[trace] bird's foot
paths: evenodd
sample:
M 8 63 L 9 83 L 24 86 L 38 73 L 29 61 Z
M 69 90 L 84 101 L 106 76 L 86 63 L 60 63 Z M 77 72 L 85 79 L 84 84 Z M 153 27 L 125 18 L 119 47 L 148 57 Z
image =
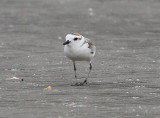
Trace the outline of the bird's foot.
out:
M 86 79 L 82 82 L 78 82 L 74 84 L 70 85 L 73 86 L 82 86 L 86 84 L 87 84 L 87 79 Z

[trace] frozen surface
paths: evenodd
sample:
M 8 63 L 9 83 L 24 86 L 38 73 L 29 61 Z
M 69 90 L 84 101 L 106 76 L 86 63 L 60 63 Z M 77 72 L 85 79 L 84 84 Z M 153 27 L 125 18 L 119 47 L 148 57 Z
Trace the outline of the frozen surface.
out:
M 0 118 L 136 118 L 160 118 L 160 0 L 0 0 Z M 97 48 L 97 52 L 93 62 L 93 70 L 90 75 L 89 84 L 85 86 L 70 86 L 74 79 L 74 75 L 72 62 L 63 55 L 63 43 L 65 35 L 71 32 L 78 32 L 93 40 Z M 88 63 L 84 62 L 77 63 L 78 73 L 78 77 L 83 79 L 87 74 Z M 43 90 L 48 86 L 52 86 L 52 90 Z

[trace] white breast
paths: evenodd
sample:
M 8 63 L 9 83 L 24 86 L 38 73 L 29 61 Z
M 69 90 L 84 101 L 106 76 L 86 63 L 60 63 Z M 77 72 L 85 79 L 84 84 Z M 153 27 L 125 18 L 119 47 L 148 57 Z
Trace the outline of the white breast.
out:
M 87 43 L 85 44 L 81 47 L 69 47 L 67 44 L 64 48 L 64 52 L 68 58 L 69 58 L 74 61 L 89 61 L 94 57 L 95 53 L 95 51 L 92 55 L 90 48 L 89 50 L 88 45 Z

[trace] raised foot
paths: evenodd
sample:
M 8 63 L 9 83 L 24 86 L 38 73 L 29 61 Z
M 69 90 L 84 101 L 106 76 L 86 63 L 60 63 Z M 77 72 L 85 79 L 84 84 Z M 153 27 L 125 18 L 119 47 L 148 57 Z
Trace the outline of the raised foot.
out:
M 87 84 L 87 80 L 82 81 L 84 82 L 78 82 L 74 84 L 70 85 L 73 86 L 82 86 L 86 84 Z

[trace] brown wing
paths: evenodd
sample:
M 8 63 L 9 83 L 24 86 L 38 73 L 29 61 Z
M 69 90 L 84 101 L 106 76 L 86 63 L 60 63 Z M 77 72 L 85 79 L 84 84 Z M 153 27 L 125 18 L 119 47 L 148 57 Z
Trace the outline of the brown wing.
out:
M 93 44 L 90 39 L 86 38 L 86 42 L 88 43 L 89 47 L 88 48 L 92 49 L 93 48 Z
M 96 50 L 96 46 L 94 45 L 90 39 L 86 38 L 86 44 L 87 42 L 89 46 L 87 47 L 91 50 L 91 54 L 95 54 Z

